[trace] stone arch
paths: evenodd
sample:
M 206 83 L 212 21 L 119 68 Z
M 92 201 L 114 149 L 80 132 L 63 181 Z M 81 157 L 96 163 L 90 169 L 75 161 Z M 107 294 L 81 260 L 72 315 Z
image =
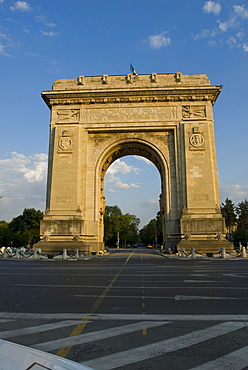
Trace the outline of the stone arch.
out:
M 207 75 L 184 75 L 179 72 L 175 74 L 162 74 L 115 76 L 80 76 L 76 79 L 55 80 L 52 90 L 42 92 L 42 96 L 51 111 L 47 197 L 47 207 L 41 225 L 41 241 L 38 246 L 45 250 L 53 251 L 65 248 L 97 253 L 104 248 L 102 230 L 102 217 L 105 205 L 105 200 L 103 192 L 104 176 L 109 165 L 116 159 L 129 154 L 139 154 L 151 160 L 161 174 L 161 184 L 160 207 L 164 215 L 164 231 L 165 247 L 189 250 L 193 247 L 200 251 L 216 252 L 221 246 L 231 250 L 232 246 L 225 238 L 225 225 L 220 210 L 212 107 L 221 91 L 221 85 L 211 85 Z

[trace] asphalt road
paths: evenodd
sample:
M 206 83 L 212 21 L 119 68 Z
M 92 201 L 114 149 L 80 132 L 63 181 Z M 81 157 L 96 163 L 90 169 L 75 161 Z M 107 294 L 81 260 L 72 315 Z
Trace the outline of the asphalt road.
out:
M 127 370 L 202 369 L 248 369 L 248 259 L 168 259 L 148 249 L 117 250 L 106 256 L 101 256 L 85 261 L 72 261 L 0 260 L 1 287 L 0 292 L 0 338 L 59 355 L 99 370 L 116 369 Z

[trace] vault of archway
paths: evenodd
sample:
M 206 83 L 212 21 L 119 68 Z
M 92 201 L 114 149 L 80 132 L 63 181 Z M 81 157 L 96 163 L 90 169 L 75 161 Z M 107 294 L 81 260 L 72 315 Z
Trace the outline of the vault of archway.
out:
M 160 174 L 162 181 L 163 177 L 163 168 L 162 161 L 158 154 L 155 151 L 155 150 L 144 144 L 136 142 L 129 142 L 127 143 L 122 143 L 110 149 L 104 158 L 102 163 L 101 170 L 101 180 L 103 181 L 107 170 L 112 163 L 116 160 L 122 157 L 129 155 L 137 155 L 145 158 L 151 161 L 157 168 Z

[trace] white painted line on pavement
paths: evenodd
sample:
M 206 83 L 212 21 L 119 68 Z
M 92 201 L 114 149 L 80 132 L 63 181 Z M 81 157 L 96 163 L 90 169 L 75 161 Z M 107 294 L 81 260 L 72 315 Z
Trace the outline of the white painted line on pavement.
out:
M 169 297 L 159 296 L 142 296 L 132 295 L 128 296 L 122 295 L 106 295 L 104 298 L 104 299 L 109 298 L 117 298 L 134 299 L 169 299 L 175 299 L 175 297 L 173 296 Z M 84 298 L 95 297 L 99 297 L 99 295 L 73 295 L 73 297 L 80 297 Z
M 13 284 L 13 286 L 34 287 L 43 287 L 64 288 L 105 288 L 108 286 L 106 285 L 99 286 L 79 285 L 69 285 L 63 284 L 65 285 L 51 284 Z M 171 286 L 164 286 L 160 287 L 154 286 L 148 287 L 150 286 L 145 286 L 145 290 L 152 289 L 159 290 L 164 289 L 162 290 L 167 290 L 172 289 L 170 290 L 181 289 L 185 289 L 185 286 L 179 286 L 175 287 Z M 211 286 L 211 289 L 220 290 L 248 290 L 248 287 L 226 287 L 218 286 L 214 285 L 216 286 Z M 142 287 L 138 286 L 127 286 L 115 285 L 110 288 L 113 289 L 139 289 Z M 198 289 L 202 290 L 205 289 L 209 289 L 209 287 L 195 286 L 189 288 L 192 289 Z
M 184 280 L 185 283 L 215 283 L 216 285 L 216 281 L 212 280 Z M 223 281 L 220 282 L 223 283 Z M 227 282 L 229 281 L 224 281 Z
M 245 347 L 240 349 L 236 351 L 230 353 L 224 356 L 217 359 L 190 369 L 191 370 L 211 370 L 215 369 L 222 370 L 240 370 L 248 367 L 248 346 Z
M 121 352 L 84 362 L 84 365 L 94 368 L 96 370 L 109 370 L 146 360 L 154 357 L 161 356 L 167 353 L 179 350 L 217 337 L 237 330 L 247 325 L 241 322 L 227 322 L 206 329 L 195 331 L 185 335 L 146 345 L 142 347 L 135 348 Z
M 50 320 L 54 319 L 61 320 L 78 320 L 82 319 L 101 320 L 112 320 L 123 321 L 127 320 L 142 321 L 213 321 L 217 321 L 221 322 L 228 321 L 237 321 L 248 322 L 248 315 L 241 314 L 213 315 L 204 314 L 200 315 L 193 315 L 155 314 L 115 314 L 113 313 L 109 314 L 105 314 L 97 313 L 99 314 L 79 313 L 36 313 L 14 312 L 0 312 L 0 318 L 15 319 L 31 319 Z
M 205 296 L 193 296 L 179 295 L 175 295 L 175 300 L 183 301 L 188 300 L 230 300 L 241 299 L 245 299 L 245 298 L 227 297 L 223 297 Z
M 42 325 L 17 329 L 16 329 L 5 331 L 0 332 L 0 338 L 3 339 L 20 336 L 25 335 L 29 335 L 35 333 L 39 333 L 47 331 L 65 327 L 78 325 L 79 324 L 83 324 L 84 322 L 80 320 L 69 320 L 65 321 L 61 321 L 59 322 Z
M 32 346 L 34 348 L 45 351 L 51 351 L 56 349 L 65 347 L 70 346 L 74 346 L 79 344 L 88 343 L 94 341 L 113 337 L 133 332 L 154 327 L 163 326 L 161 325 L 169 324 L 169 322 L 150 322 L 143 321 L 138 323 L 121 326 L 103 330 L 75 336 L 54 340 L 47 342 L 37 344 Z

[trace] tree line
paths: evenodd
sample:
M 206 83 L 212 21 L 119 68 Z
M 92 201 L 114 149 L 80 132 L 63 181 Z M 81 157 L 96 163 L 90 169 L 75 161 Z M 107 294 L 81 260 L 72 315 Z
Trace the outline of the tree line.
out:
M 149 223 L 139 230 L 140 219 L 135 216 L 128 213 L 123 214 L 118 205 L 106 206 L 104 217 L 104 238 L 105 246 L 112 247 L 128 247 L 138 243 L 148 245 L 159 246 L 163 244 L 162 221 L 162 217 L 159 211 L 155 218 L 149 221 Z M 43 217 L 43 212 L 33 208 L 23 210 L 22 215 L 16 217 L 10 222 L 0 221 L 0 247 L 21 247 L 30 248 L 39 241 L 40 235 L 40 222 Z M 225 202 L 221 203 L 221 212 L 225 220 L 227 234 L 227 238 L 237 246 L 241 243 L 243 246 L 247 246 L 248 240 L 248 202 L 246 199 L 236 205 L 227 197 Z
M 162 219 L 159 212 L 157 215 L 156 219 L 152 219 L 149 223 L 140 230 L 139 229 L 140 219 L 133 215 L 128 214 L 130 213 L 122 214 L 120 208 L 116 205 L 114 206 L 106 206 L 104 217 L 104 238 L 105 246 L 112 247 L 128 247 L 139 243 L 147 245 L 149 244 L 153 245 L 157 245 L 162 243 L 163 236 L 162 235 Z
M 35 210 L 34 208 L 27 209 L 25 208 L 22 214 L 14 218 L 9 223 L 5 221 L 0 221 L 0 247 L 14 247 L 19 248 L 23 246 L 26 248 L 32 248 L 33 245 L 39 241 L 40 237 L 40 222 L 43 217 L 43 212 L 39 210 Z
M 227 238 L 234 243 L 235 247 L 242 243 L 242 246 L 247 246 L 248 240 L 248 202 L 246 199 L 236 205 L 228 198 L 226 198 L 225 202 L 221 203 L 221 211 L 224 218 L 227 232 Z

